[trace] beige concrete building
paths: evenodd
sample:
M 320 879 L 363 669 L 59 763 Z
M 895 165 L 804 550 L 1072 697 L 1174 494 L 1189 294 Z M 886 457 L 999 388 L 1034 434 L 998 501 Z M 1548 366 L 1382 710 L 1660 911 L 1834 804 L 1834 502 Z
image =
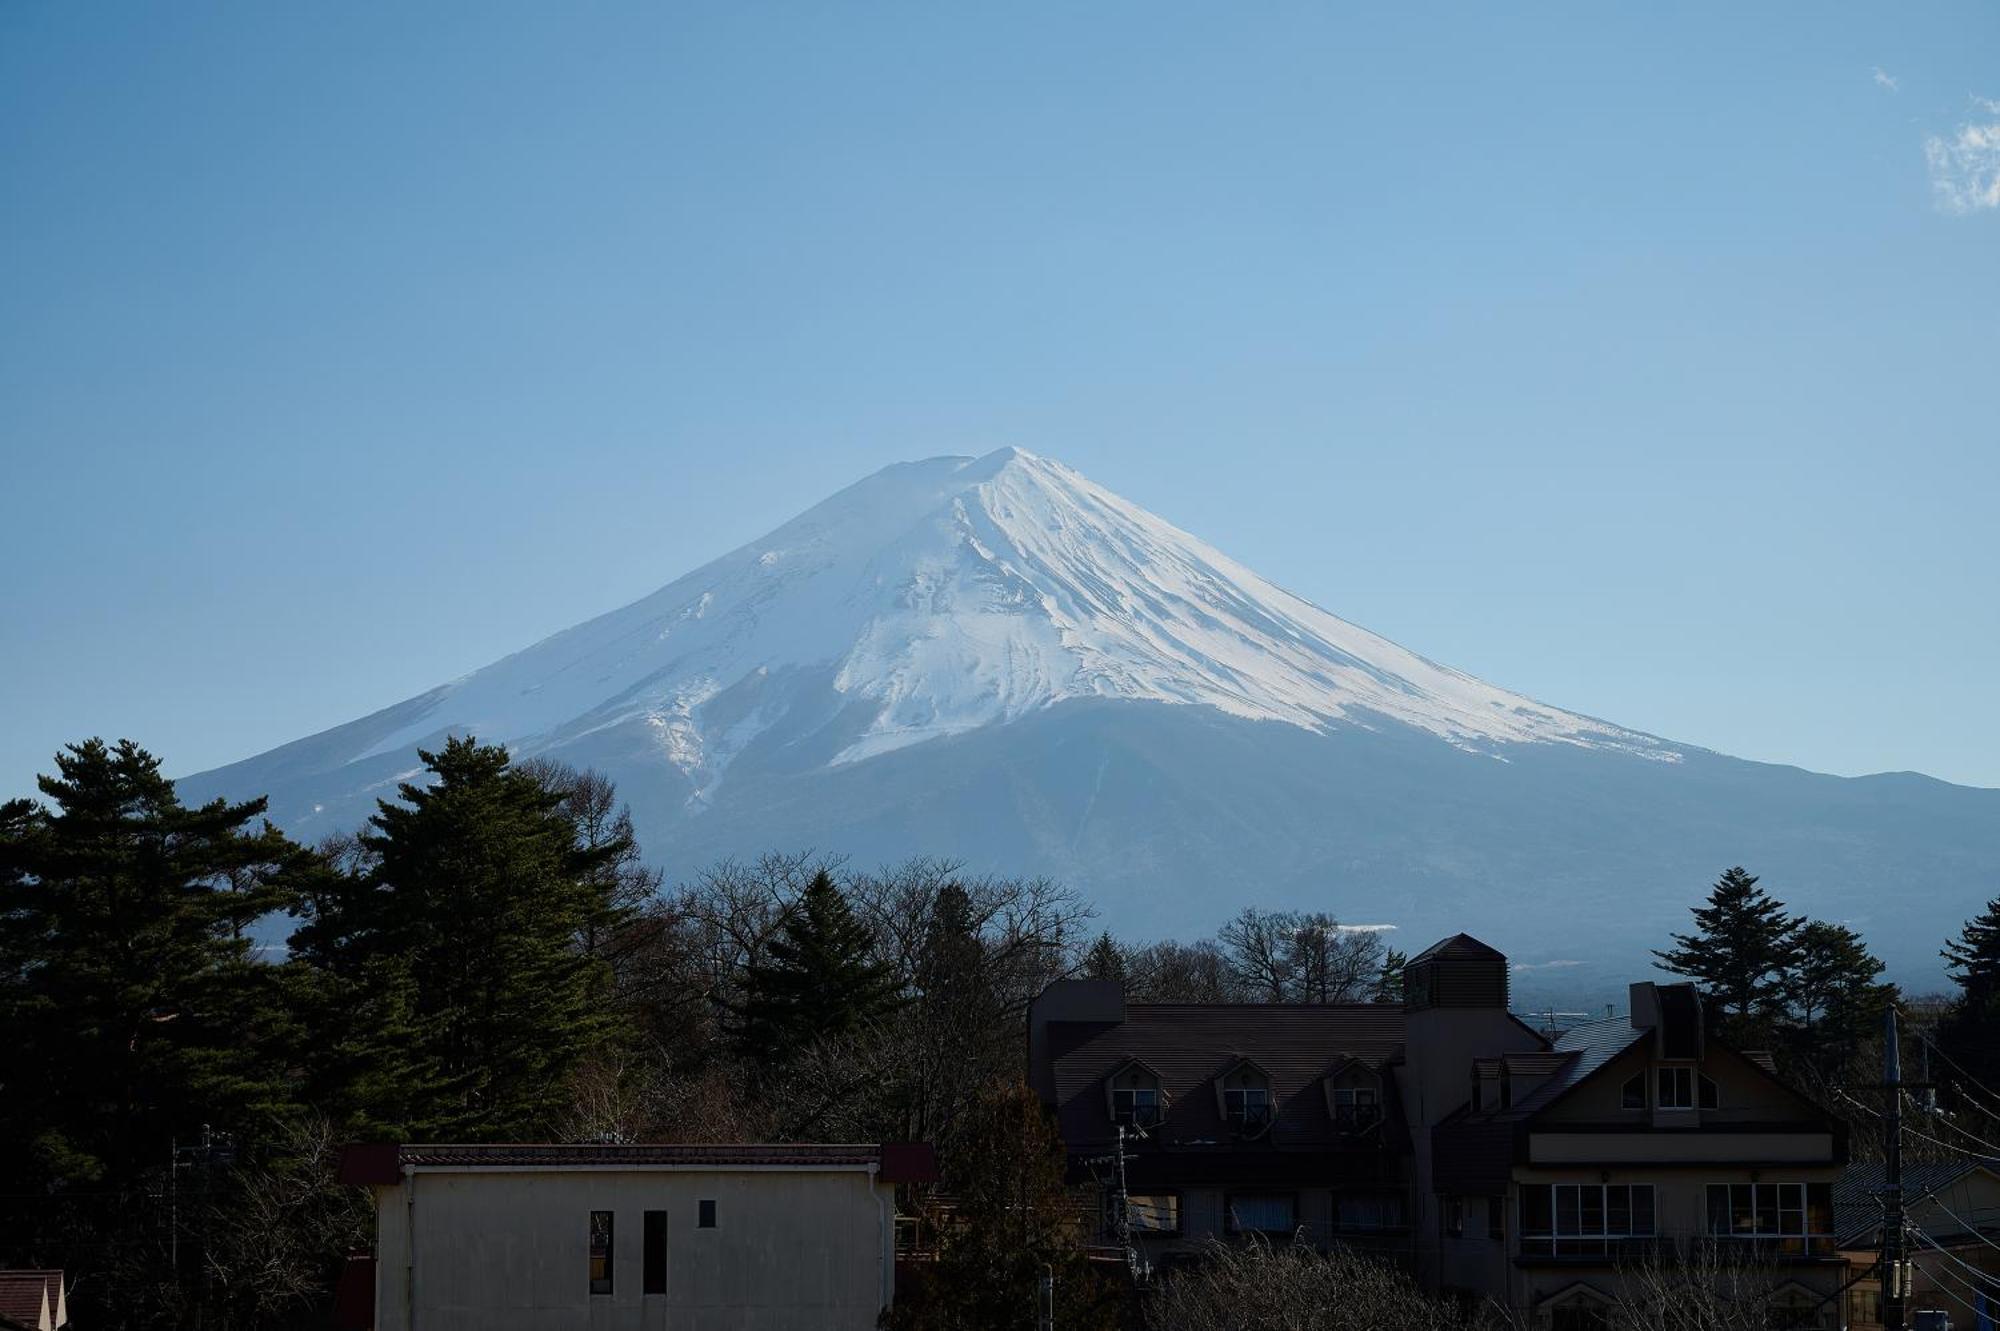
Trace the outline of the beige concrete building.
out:
M 356 1267 L 354 1279 L 373 1281 L 372 1326 L 376 1331 L 637 1331 L 699 1327 L 706 1331 L 834 1331 L 871 1328 L 894 1297 L 895 1185 L 929 1180 L 936 1170 L 928 1147 L 853 1145 L 403 1145 L 348 1148 L 342 1180 L 369 1187 L 376 1201 L 377 1229 L 374 1261 Z

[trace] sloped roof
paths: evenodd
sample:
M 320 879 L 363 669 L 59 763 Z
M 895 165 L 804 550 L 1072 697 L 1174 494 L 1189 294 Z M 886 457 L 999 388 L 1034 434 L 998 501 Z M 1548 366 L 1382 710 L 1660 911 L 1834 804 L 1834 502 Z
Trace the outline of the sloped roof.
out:
M 0 1316 L 29 1328 L 39 1328 L 44 1307 L 53 1315 L 61 1302 L 63 1274 L 59 1269 L 0 1270 Z
M 1651 1033 L 1647 1030 L 1633 1028 L 1628 1018 L 1618 1017 L 1582 1024 L 1562 1033 L 1550 1052 L 1509 1053 L 1499 1059 L 1511 1071 L 1529 1075 L 1546 1073 L 1546 1079 L 1506 1108 L 1493 1108 L 1464 1116 L 1468 1122 L 1517 1121 L 1531 1116 Z
M 1297 1005 L 1255 1004 L 1130 1004 L 1123 1022 L 1050 1022 L 1047 1032 L 1060 1134 L 1072 1152 L 1115 1136 L 1103 1089 L 1106 1077 L 1131 1060 L 1141 1061 L 1159 1077 L 1166 1104 L 1165 1121 L 1153 1137 L 1183 1143 L 1246 1144 L 1233 1142 L 1215 1099 L 1213 1083 L 1246 1059 L 1268 1075 L 1277 1118 L 1262 1149 L 1325 1146 L 1338 1141 L 1322 1089 L 1323 1080 L 1353 1062 L 1376 1071 L 1401 1055 L 1405 1025 L 1403 1008 L 1389 1004 Z M 1385 1112 L 1385 1131 L 1400 1132 L 1400 1113 Z M 1394 1094 L 1393 1078 L 1384 1078 L 1384 1095 Z
M 1878 1161 L 1848 1163 L 1833 1188 L 1833 1196 L 1836 1242 L 1843 1247 L 1873 1247 L 1881 1219 L 1880 1196 L 1886 1181 L 1885 1165 Z M 1983 1166 L 1971 1161 L 1905 1162 L 1902 1167 L 1903 1191 L 1907 1206 L 1929 1194 L 1943 1189 Z
M 1458 933 L 1439 941 L 1410 959 L 1409 964 L 1442 959 L 1498 959 L 1504 962 L 1504 954 L 1466 933 Z

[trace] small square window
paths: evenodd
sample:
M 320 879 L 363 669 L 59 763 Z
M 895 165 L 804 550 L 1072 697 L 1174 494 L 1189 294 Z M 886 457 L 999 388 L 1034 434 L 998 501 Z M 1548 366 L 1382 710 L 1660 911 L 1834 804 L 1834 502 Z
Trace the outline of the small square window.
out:
M 716 1201 L 712 1199 L 699 1200 L 697 1228 L 711 1229 L 716 1227 Z

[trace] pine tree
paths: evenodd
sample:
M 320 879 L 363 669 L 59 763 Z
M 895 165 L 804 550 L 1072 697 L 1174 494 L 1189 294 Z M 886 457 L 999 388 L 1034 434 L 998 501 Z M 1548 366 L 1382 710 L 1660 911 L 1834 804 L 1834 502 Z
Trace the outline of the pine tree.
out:
M 246 928 L 291 900 L 286 876 L 303 852 L 268 826 L 248 831 L 265 801 L 185 807 L 153 756 L 129 740 L 112 746 L 93 738 L 56 755 L 57 775 L 38 779 L 47 805 L 15 800 L 0 812 L 0 1047 L 8 1051 L 7 1088 L 0 1102 L 0 1171 L 14 1182 L 49 1188 L 88 1183 L 115 1192 L 165 1161 L 172 1136 L 198 1134 L 203 1123 L 252 1132 L 290 1104 L 282 1058 L 273 1056 L 289 1027 L 273 968 L 258 964 Z
M 1407 953 L 1394 948 L 1387 948 L 1383 956 L 1370 998 L 1372 1002 L 1380 1004 L 1401 1004 L 1404 997 L 1404 971 L 1408 963 Z
M 1720 1008 L 1721 1017 L 1741 1035 L 1767 1024 L 1777 1014 L 1783 998 L 1784 976 L 1796 957 L 1802 917 L 1786 916 L 1783 904 L 1756 887 L 1758 879 L 1739 866 L 1729 869 L 1714 886 L 1706 907 L 1694 908 L 1695 933 L 1673 935 L 1674 949 L 1655 952 L 1658 968 L 1693 979 Z
M 1127 965 L 1124 951 L 1108 932 L 1102 932 L 1085 955 L 1083 963 L 1083 977 L 1095 980 L 1109 980 L 1124 984 L 1127 979 Z
M 1895 987 L 1879 981 L 1885 965 L 1869 952 L 1863 939 L 1849 927 L 1819 921 L 1807 921 L 1799 931 L 1797 953 L 1785 976 L 1785 991 L 1798 1029 L 1798 1052 L 1824 1075 L 1836 1072 L 1879 1027 L 1883 1011 L 1894 999 Z
M 1989 902 L 1984 912 L 1967 921 L 1958 937 L 1947 942 L 1942 953 L 1960 993 L 1939 1028 L 1938 1038 L 1946 1053 L 1989 1093 L 2000 1084 L 2000 897 Z
M 830 876 L 823 870 L 816 874 L 789 909 L 776 936 L 746 970 L 743 997 L 737 1009 L 736 1043 L 746 1055 L 783 1061 L 820 1037 L 849 1035 L 896 1006 L 897 983 L 891 969 L 875 957 L 875 938 L 855 916 Z
M 426 786 L 402 784 L 399 803 L 382 802 L 361 842 L 362 870 L 312 893 L 305 924 L 293 940 L 296 954 L 328 975 L 320 993 L 353 1015 L 335 1027 L 319 1072 L 339 1090 L 352 1121 L 382 1130 L 474 1140 L 544 1136 L 560 1113 L 568 1074 L 618 1033 L 604 962 L 589 955 L 584 940 L 616 919 L 605 866 L 626 850 L 622 840 L 582 846 L 562 793 L 512 766 L 505 748 L 454 737 L 440 752 L 419 754 L 434 779 Z
M 1986 1007 L 2000 999 L 2000 897 L 1988 902 L 1983 913 L 1966 922 L 1959 937 L 1947 941 L 1941 953 L 1954 980 L 1960 986 L 1963 1002 L 1974 1007 Z

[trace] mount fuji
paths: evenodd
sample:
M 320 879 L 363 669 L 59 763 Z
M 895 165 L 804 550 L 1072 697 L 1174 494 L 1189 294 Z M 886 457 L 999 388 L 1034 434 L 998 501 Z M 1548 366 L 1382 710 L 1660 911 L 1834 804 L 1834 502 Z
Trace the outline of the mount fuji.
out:
M 1054 874 L 1081 890 L 1115 931 L 1138 938 L 1206 935 L 1243 904 L 1327 909 L 1353 922 L 1394 925 L 1409 943 L 1465 928 L 1513 955 L 1523 993 L 1557 998 L 1597 993 L 1639 970 L 1722 868 L 1745 863 L 1795 909 L 1854 924 L 1907 982 L 1937 982 L 1937 945 L 2000 884 L 2000 794 L 1899 773 L 1847 780 L 1731 758 L 1542 704 L 1445 667 L 1334 616 L 1058 463 L 1011 449 L 890 466 L 651 595 L 388 709 L 180 783 L 185 798 L 270 796 L 272 819 L 300 838 L 356 826 L 421 767 L 415 753 L 461 733 L 608 772 L 630 804 L 648 856 L 679 874 L 726 856 L 808 847 L 867 864 L 924 853 L 960 859 L 974 872 Z

